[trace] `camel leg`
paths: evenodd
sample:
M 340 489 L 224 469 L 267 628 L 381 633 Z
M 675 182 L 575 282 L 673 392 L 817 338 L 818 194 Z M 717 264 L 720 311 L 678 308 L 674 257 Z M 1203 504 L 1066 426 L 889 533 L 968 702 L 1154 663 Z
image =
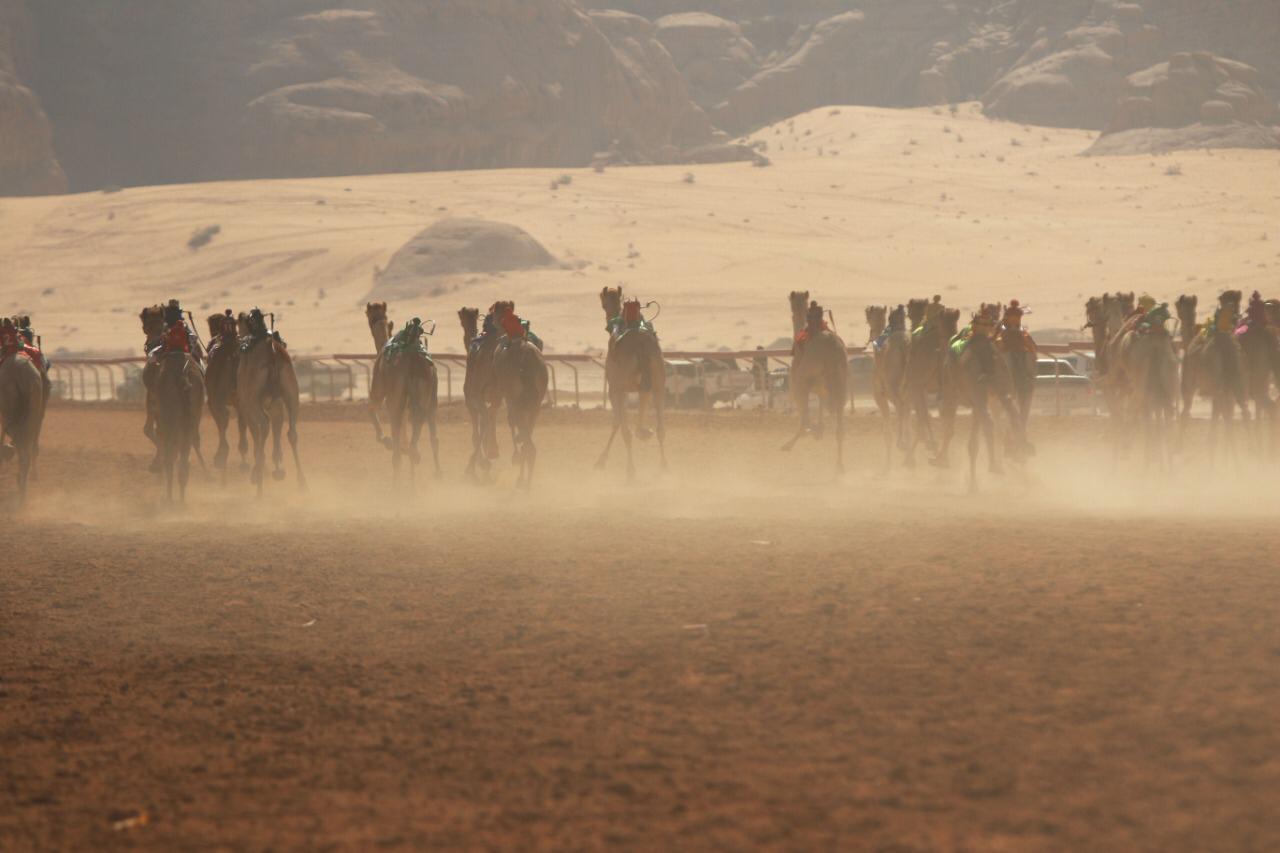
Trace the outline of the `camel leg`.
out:
M 665 401 L 661 398 L 665 391 L 655 394 L 654 399 L 655 430 L 659 448 L 660 460 L 660 466 L 663 471 L 667 470 L 668 465 L 665 450 L 665 424 L 664 417 Z
M 213 465 L 215 469 L 225 471 L 226 464 L 230 451 L 230 445 L 227 439 L 227 431 L 229 427 L 229 411 L 226 407 L 210 405 L 209 410 L 211 416 L 215 423 L 218 435 L 218 446 L 213 458 Z
M 282 402 L 278 401 L 273 404 L 270 419 L 272 447 L 273 480 L 282 481 L 285 477 L 285 472 L 283 466 L 284 457 L 283 452 L 283 440 L 284 414 Z
M 642 441 L 646 441 L 654 434 L 644 425 L 646 405 L 653 393 L 646 391 L 640 391 L 638 394 L 638 406 L 636 427 L 634 431 L 636 436 Z
M 248 439 L 248 422 L 237 406 L 237 420 L 239 436 L 238 445 L 238 450 L 240 458 L 240 468 L 241 472 L 247 472 L 250 468 L 248 457 L 250 451 L 250 447 Z
M 427 424 L 434 466 L 435 476 L 439 479 L 442 475 L 442 471 L 439 458 L 439 442 L 437 432 L 436 412 L 432 411 L 427 418 Z
M 486 404 L 483 426 L 483 435 L 484 454 L 487 460 L 495 460 L 501 455 L 496 438 L 497 411 L 501 404 Z
M 185 504 L 185 497 L 187 485 L 189 480 L 190 458 L 190 445 L 188 441 L 184 441 L 179 450 L 177 461 L 177 474 L 179 493 L 179 504 Z
M 594 465 L 597 470 L 602 470 L 606 467 L 611 448 L 614 441 L 619 432 L 622 421 L 625 417 L 625 411 L 615 405 L 613 408 L 613 426 L 608 440 L 604 449 Z
M 625 445 L 627 457 L 627 483 L 634 483 L 636 475 L 633 453 L 632 438 L 632 433 L 625 414 L 626 400 L 626 394 L 623 390 L 621 393 L 614 392 L 612 403 L 621 415 L 619 422 L 619 428 Z
M 794 398 L 800 414 L 800 422 L 798 430 L 792 438 L 781 447 L 782 451 L 790 451 L 801 437 L 809 431 L 809 396 L 807 387 L 798 390 Z
M 300 491 L 307 491 L 307 483 L 301 463 L 298 442 L 297 422 L 299 413 L 297 400 L 286 403 L 288 422 L 288 439 L 290 444 L 295 467 L 297 484 Z
M 881 471 L 886 474 L 890 469 L 893 449 L 894 426 L 890 420 L 890 407 L 887 395 L 881 388 L 876 387 L 874 391 L 874 398 L 882 423 L 882 433 L 885 445 L 885 456 Z
M 835 427 L 836 451 L 836 466 L 838 474 L 843 474 L 845 470 L 843 452 L 844 429 L 843 422 L 844 406 L 839 403 L 834 407 Z
M 531 489 L 532 479 L 537 457 L 537 448 L 533 441 L 533 420 L 537 414 L 528 414 L 523 429 L 522 440 L 523 444 L 522 463 L 524 470 L 524 488 L 527 490 Z
M 936 447 L 936 452 L 930 460 L 931 465 L 944 468 L 949 467 L 949 447 L 954 435 L 957 415 L 958 402 L 953 392 L 944 390 L 939 409 L 939 417 L 942 433 L 941 441 Z
M 393 441 L 385 435 L 378 414 L 378 405 L 374 404 L 370 404 L 367 409 L 369 418 L 375 430 L 375 440 L 389 450 L 393 449 Z
M 251 481 L 256 487 L 257 495 L 260 499 L 263 495 L 266 463 L 266 443 L 270 426 L 270 419 L 264 408 L 252 413 L 250 427 L 254 451 L 254 461 L 251 476 Z

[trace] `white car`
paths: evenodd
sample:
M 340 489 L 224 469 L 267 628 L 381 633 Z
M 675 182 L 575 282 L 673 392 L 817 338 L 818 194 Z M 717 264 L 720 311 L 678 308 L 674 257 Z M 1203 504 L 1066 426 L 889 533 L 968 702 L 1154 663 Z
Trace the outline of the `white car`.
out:
M 1037 373 L 1033 403 L 1034 410 L 1040 413 L 1067 415 L 1076 412 L 1094 412 L 1096 407 L 1092 382 L 1087 376 L 1080 375 L 1070 361 L 1060 358 L 1042 357 L 1037 360 Z

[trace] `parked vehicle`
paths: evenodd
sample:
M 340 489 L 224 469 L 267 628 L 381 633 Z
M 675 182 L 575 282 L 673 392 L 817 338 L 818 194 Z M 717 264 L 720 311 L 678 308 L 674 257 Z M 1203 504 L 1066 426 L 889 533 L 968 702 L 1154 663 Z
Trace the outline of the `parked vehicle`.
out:
M 1064 358 L 1042 357 L 1037 360 L 1037 371 L 1033 408 L 1037 413 L 1060 414 L 1070 414 L 1074 412 L 1093 411 L 1096 404 L 1091 380 L 1078 372 L 1072 362 Z
M 667 403 L 673 407 L 694 408 L 708 407 L 719 403 L 730 403 L 755 386 L 752 371 L 742 369 L 734 359 L 710 359 L 669 359 L 666 363 L 667 391 Z

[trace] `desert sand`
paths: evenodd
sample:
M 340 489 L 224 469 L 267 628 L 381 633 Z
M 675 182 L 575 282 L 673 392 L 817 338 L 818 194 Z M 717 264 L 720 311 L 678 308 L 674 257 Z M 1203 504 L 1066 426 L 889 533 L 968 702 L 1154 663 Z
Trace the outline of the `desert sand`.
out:
M 460 349 L 456 309 L 511 297 L 555 352 L 579 352 L 602 347 L 597 292 L 619 282 L 635 295 L 662 303 L 659 329 L 669 349 L 767 345 L 789 331 L 786 291 L 808 288 L 831 309 L 850 343 L 862 342 L 862 306 L 939 293 L 956 307 L 1018 297 L 1032 307 L 1031 328 L 1080 328 L 1085 296 L 1108 290 L 1143 290 L 1170 301 L 1182 292 L 1198 293 L 1203 305 L 1225 287 L 1274 291 L 1280 256 L 1280 153 L 1273 151 L 1184 152 L 1164 157 L 1081 157 L 1092 138 L 1085 131 L 1037 128 L 989 120 L 968 103 L 954 117 L 945 110 L 821 109 L 756 133 L 774 166 L 726 165 L 562 170 L 506 170 L 164 186 L 40 199 L 0 199 L 0 256 L 5 259 L 0 310 L 30 310 L 53 350 L 134 355 L 141 346 L 135 315 L 141 306 L 179 295 L 194 312 L 259 305 L 274 312 L 296 353 L 365 352 L 371 345 L 359 310 L 372 287 L 374 272 L 419 231 L 444 217 L 480 217 L 522 226 L 569 268 L 493 275 L 456 275 L 425 285 L 420 298 L 392 306 L 393 318 L 419 314 L 442 323 L 435 349 Z M 186 243 L 195 230 L 216 224 L 222 229 L 208 246 L 193 252 Z M 549 184 L 563 173 L 573 180 L 553 192 Z
M 51 410 L 40 479 L 25 516 L 8 516 L 0 581 L 0 849 L 317 848 L 1051 850 L 1266 850 L 1280 845 L 1280 731 L 1277 727 L 1280 580 L 1274 569 L 1274 478 L 1148 480 L 1133 470 L 1104 475 L 1105 448 L 1094 420 L 1038 421 L 1035 464 L 966 498 L 959 476 L 930 469 L 875 479 L 879 438 L 874 417 L 854 419 L 848 476 L 830 475 L 830 442 L 777 452 L 791 420 L 726 412 L 673 416 L 667 475 L 643 446 L 639 485 L 625 488 L 619 457 L 605 473 L 590 468 L 608 425 L 603 412 L 550 412 L 540 428 L 541 470 L 532 495 L 516 494 L 508 467 L 492 487 L 470 486 L 461 473 L 468 432 L 455 406 L 442 424 L 445 476 L 410 493 L 391 491 L 389 459 L 351 409 L 306 407 L 301 439 L 312 491 L 273 481 L 261 504 L 237 471 L 225 486 L 197 478 L 185 511 L 163 507 L 137 412 L 59 407 Z
M 604 411 L 549 410 L 538 427 L 539 467 L 532 494 L 517 493 L 504 459 L 495 484 L 475 486 L 462 475 L 470 434 L 458 405 L 442 410 L 443 478 L 393 490 L 389 460 L 356 406 L 304 406 L 300 445 L 312 489 L 300 494 L 292 471 L 256 502 L 242 472 L 195 478 L 186 508 L 164 506 L 138 409 L 53 405 L 29 507 L 13 512 L 9 468 L 0 471 L 5 567 L 0 573 L 0 848 L 494 849 L 1265 850 L 1280 848 L 1280 579 L 1275 570 L 1275 466 L 1207 467 L 1202 421 L 1171 475 L 1142 470 L 1136 457 L 1113 468 L 1101 418 L 1033 419 L 1036 458 L 968 494 L 960 466 L 968 425 L 962 418 L 951 471 L 897 469 L 882 478 L 880 425 L 862 400 L 849 426 L 849 473 L 835 477 L 830 440 L 779 452 L 795 422 L 775 413 L 672 413 L 665 474 L 651 444 L 638 448 L 639 484 L 625 486 L 621 453 L 600 473 L 591 467 L 609 429 Z M 435 349 L 460 349 L 455 310 L 511 297 L 558 353 L 603 347 L 597 291 L 614 283 L 663 305 L 658 327 L 668 348 L 764 345 L 789 332 L 786 291 L 807 287 L 833 310 L 850 344 L 863 340 L 862 306 L 937 293 L 958 307 L 1016 296 L 1033 306 L 1032 329 L 1079 329 L 1085 296 L 1118 289 L 1211 297 L 1226 286 L 1275 292 L 1280 206 L 1276 152 L 1185 153 L 1165 158 L 1083 158 L 1089 134 L 987 121 L 965 104 L 958 112 L 825 109 L 757 133 L 774 164 L 578 170 L 553 192 L 560 171 L 520 170 L 169 186 L 56 198 L 0 200 L 1 311 L 29 309 L 52 352 L 138 353 L 137 308 L 177 294 L 194 310 L 273 308 L 295 354 L 370 350 L 362 309 L 376 270 L 421 229 L 448 215 L 509 221 L 538 238 L 565 266 L 534 272 L 446 277 L 391 313 L 439 319 Z M 217 223 L 222 231 L 203 249 L 186 247 L 193 231 Z

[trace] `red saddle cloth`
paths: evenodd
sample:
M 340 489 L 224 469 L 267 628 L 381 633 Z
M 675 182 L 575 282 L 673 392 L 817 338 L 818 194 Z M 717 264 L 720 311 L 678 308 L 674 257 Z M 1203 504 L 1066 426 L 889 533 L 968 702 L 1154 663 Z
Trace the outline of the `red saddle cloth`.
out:
M 189 334 L 184 323 L 176 323 L 164 330 L 162 338 L 162 346 L 165 352 L 181 351 L 191 353 L 191 344 Z
M 512 311 L 507 311 L 502 315 L 501 324 L 504 332 L 508 338 L 514 339 L 523 338 L 526 334 L 522 323 L 519 317 Z
M 796 334 L 795 341 L 798 344 L 803 344 L 809 339 L 811 332 L 811 327 L 807 327 Z M 819 333 L 829 331 L 829 326 L 827 322 L 823 321 L 820 328 L 816 331 Z
M 0 364 L 3 364 L 11 356 L 16 355 L 20 355 L 24 356 L 30 360 L 38 367 L 42 369 L 44 363 L 42 354 L 40 350 L 30 345 L 22 344 L 21 346 L 0 348 Z
M 1001 330 L 997 336 L 997 341 L 1006 351 L 1034 352 L 1038 351 L 1034 341 L 1028 332 L 1023 328 L 1011 329 L 1006 328 Z

